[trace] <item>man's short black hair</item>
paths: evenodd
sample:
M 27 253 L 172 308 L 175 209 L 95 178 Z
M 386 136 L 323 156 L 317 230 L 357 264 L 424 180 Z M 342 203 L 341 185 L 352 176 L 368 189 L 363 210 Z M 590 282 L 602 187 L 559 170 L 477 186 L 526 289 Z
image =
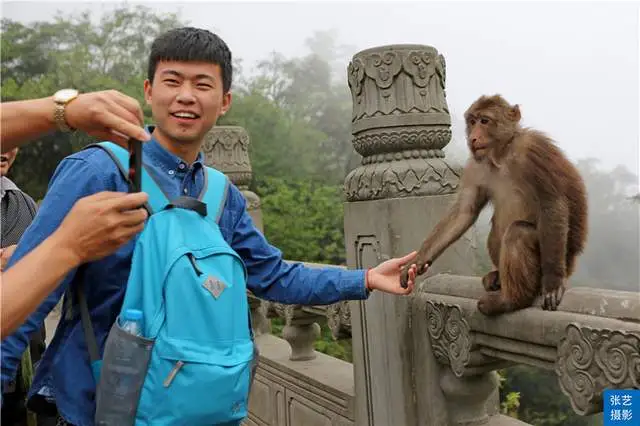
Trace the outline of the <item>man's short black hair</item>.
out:
M 148 69 L 148 78 L 152 83 L 158 62 L 163 61 L 179 61 L 184 62 L 199 61 L 212 63 L 220 66 L 223 80 L 223 90 L 225 94 L 230 90 L 232 79 L 232 56 L 227 44 L 215 34 L 207 30 L 190 27 L 185 27 L 170 30 L 155 39 L 151 47 Z

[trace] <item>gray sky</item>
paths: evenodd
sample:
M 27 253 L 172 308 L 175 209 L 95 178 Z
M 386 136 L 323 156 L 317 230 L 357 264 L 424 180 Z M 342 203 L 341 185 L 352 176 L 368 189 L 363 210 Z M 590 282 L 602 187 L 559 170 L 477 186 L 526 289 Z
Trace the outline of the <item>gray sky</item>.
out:
M 183 3 L 173 2 L 143 2 L 161 11 L 180 11 L 181 17 L 193 25 L 213 30 L 226 40 L 235 56 L 243 59 L 243 67 L 249 71 L 254 62 L 276 50 L 288 56 L 305 54 L 304 41 L 315 30 L 336 29 L 341 43 L 355 46 L 359 50 L 385 44 L 420 43 L 434 46 L 445 56 L 447 63 L 447 100 L 454 119 L 459 119 L 468 105 L 481 94 L 502 93 L 511 103 L 520 103 L 524 123 L 548 132 L 573 160 L 586 157 L 598 157 L 607 169 L 622 164 L 638 175 L 640 122 L 639 13 L 638 2 L 447 2 L 417 2 L 395 3 L 361 1 L 350 3 L 326 2 L 213 2 Z M 58 9 L 66 14 L 90 8 L 98 15 L 118 3 L 6 2 L 2 4 L 2 17 L 26 22 L 51 18 Z M 355 50 L 343 59 L 345 66 Z

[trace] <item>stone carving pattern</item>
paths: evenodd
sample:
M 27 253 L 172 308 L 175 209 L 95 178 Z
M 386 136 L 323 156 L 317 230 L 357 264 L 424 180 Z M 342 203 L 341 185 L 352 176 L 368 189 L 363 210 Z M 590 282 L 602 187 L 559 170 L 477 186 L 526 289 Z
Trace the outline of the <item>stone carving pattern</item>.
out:
M 335 304 L 329 305 L 326 312 L 328 326 L 332 332 L 333 339 L 340 339 L 351 338 L 351 314 L 348 301 L 344 301 Z
M 418 149 L 426 151 L 431 150 L 441 150 L 450 142 L 452 131 L 448 128 L 439 126 L 431 129 L 425 127 L 409 128 L 398 130 L 377 129 L 374 131 L 361 132 L 356 135 L 353 140 L 354 149 L 363 156 L 368 156 L 376 154 L 396 152 L 403 150 L 414 150 Z
M 352 93 L 353 107 L 352 122 L 364 118 L 401 112 L 405 113 L 416 112 L 449 112 L 445 93 L 446 67 L 443 55 L 438 54 L 437 50 L 429 46 L 411 47 L 398 46 L 393 49 L 383 49 L 363 52 L 354 56 L 347 69 L 348 83 Z M 403 92 L 401 96 L 394 91 Z
M 435 357 L 439 363 L 450 365 L 452 372 L 458 377 L 462 377 L 464 372 L 465 366 L 470 362 L 472 342 L 471 335 L 471 328 L 457 305 L 449 305 L 437 302 L 427 301 L 426 307 L 427 313 L 428 328 Z
M 629 332 L 605 329 L 597 329 L 573 323 L 567 326 L 565 337 L 561 341 L 558 347 L 556 370 L 561 388 L 569 398 L 575 412 L 581 415 L 587 415 L 603 411 L 602 393 L 605 388 L 613 388 L 624 389 L 631 388 L 640 389 L 640 333 Z
M 252 173 L 248 149 L 250 142 L 248 133 L 242 127 L 234 126 L 215 126 L 210 130 L 205 139 L 202 150 L 205 156 L 205 163 L 227 174 L 234 184 L 243 187 L 248 185 L 251 181 Z
M 395 153 L 393 161 L 374 164 L 356 168 L 345 178 L 344 191 L 348 201 L 357 201 L 411 196 L 438 195 L 450 194 L 456 191 L 459 185 L 461 171 L 451 166 L 442 160 L 429 160 L 422 158 L 416 158 L 404 159 L 404 153 Z

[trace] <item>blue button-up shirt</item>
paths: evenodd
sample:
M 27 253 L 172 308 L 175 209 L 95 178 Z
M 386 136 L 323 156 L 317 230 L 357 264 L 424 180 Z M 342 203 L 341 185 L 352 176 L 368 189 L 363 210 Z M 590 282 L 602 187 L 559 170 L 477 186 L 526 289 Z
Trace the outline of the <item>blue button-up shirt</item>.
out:
M 285 303 L 306 304 L 329 304 L 342 300 L 366 299 L 368 295 L 364 283 L 364 271 L 335 268 L 307 268 L 300 264 L 283 262 L 280 250 L 271 246 L 255 226 L 247 211 L 244 197 L 235 185 L 230 185 L 229 193 L 219 222 L 224 238 L 245 262 L 248 272 L 248 289 L 259 298 Z M 85 292 L 97 340 L 101 353 L 109 330 L 119 312 L 124 296 L 135 239 L 109 256 L 82 266 L 70 272 L 60 284 L 16 332 L 1 342 L 1 368 L 3 385 L 15 376 L 21 355 L 27 346 L 29 334 L 43 325 L 45 319 L 70 285 L 82 285 Z M 55 334 L 37 369 L 29 396 L 39 393 L 52 396 L 61 415 L 69 422 L 78 426 L 93 425 L 95 386 L 82 327 L 77 314 L 70 317 L 63 314 Z M 66 157 L 56 169 L 38 214 L 24 235 L 9 263 L 8 268 L 32 250 L 55 231 L 76 201 L 83 197 L 105 190 L 127 192 L 127 184 L 111 158 L 101 148 L 90 148 Z M 204 180 L 203 156 L 201 152 L 194 164 L 188 164 L 162 147 L 156 140 L 143 144 L 143 156 L 146 168 L 169 197 L 188 196 L 197 197 L 203 188 Z M 35 280 L 40 271 L 32 271 Z

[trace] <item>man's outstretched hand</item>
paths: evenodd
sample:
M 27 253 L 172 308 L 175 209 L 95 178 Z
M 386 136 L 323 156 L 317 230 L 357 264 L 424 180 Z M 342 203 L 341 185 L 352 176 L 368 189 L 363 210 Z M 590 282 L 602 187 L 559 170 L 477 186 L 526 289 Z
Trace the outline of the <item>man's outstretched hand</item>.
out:
M 415 284 L 415 279 L 417 271 L 417 266 L 413 263 L 408 270 L 408 275 L 407 288 L 403 288 L 400 284 L 400 280 L 402 268 L 411 261 L 415 259 L 417 252 L 414 251 L 401 258 L 396 258 L 390 259 L 367 271 L 367 286 L 369 290 L 378 290 L 387 293 L 399 295 L 408 295 L 413 291 Z

